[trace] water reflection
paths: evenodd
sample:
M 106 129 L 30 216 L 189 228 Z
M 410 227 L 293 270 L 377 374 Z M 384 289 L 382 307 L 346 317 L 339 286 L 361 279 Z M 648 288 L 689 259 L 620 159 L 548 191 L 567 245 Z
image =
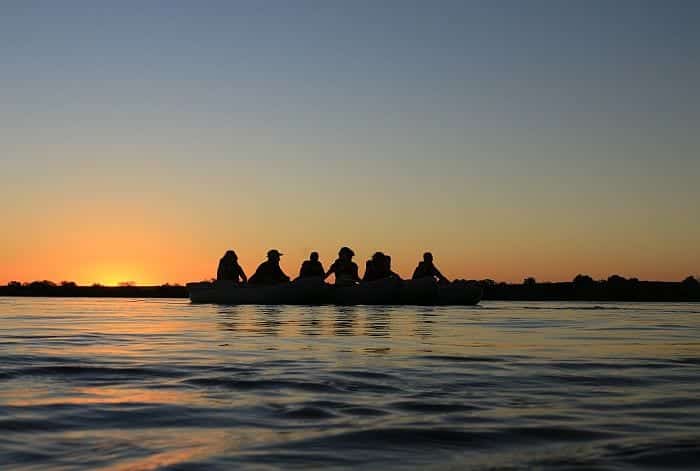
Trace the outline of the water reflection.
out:
M 223 330 L 231 332 L 235 332 L 238 330 L 240 322 L 240 308 L 236 306 L 225 306 L 217 308 L 217 316 L 219 328 Z
M 385 337 L 390 338 L 391 316 L 391 308 L 386 306 L 365 306 L 364 309 L 366 313 L 366 325 L 365 323 L 366 335 L 372 337 Z
M 418 307 L 416 310 L 416 321 L 414 331 L 415 335 L 424 338 L 432 336 L 433 332 L 434 326 L 439 320 L 440 314 L 436 307 Z
M 354 330 L 359 311 L 357 307 L 351 306 L 339 307 L 336 313 L 334 323 L 334 333 L 338 336 L 349 336 L 354 335 Z
M 311 336 L 316 336 L 321 335 L 321 325 L 320 316 L 321 314 L 318 310 L 318 308 L 311 308 L 303 311 L 301 315 L 300 327 L 302 335 Z
M 0 462 L 5 468 L 150 469 L 162 466 L 189 469 L 324 467 L 376 469 L 378 464 L 406 468 L 461 469 L 473 464 L 470 453 L 490 450 L 483 468 L 539 468 L 545 463 L 567 467 L 571 456 L 577 456 L 577 467 L 588 469 L 635 469 L 647 463 L 695 469 L 697 461 L 699 418 L 700 310 L 697 305 L 627 305 L 604 306 L 494 303 L 482 310 L 440 307 L 226 306 L 197 305 L 169 300 L 0 299 Z
M 271 336 L 278 336 L 281 325 L 282 325 L 281 316 L 282 311 L 280 306 L 258 306 L 258 317 L 256 323 L 261 334 Z

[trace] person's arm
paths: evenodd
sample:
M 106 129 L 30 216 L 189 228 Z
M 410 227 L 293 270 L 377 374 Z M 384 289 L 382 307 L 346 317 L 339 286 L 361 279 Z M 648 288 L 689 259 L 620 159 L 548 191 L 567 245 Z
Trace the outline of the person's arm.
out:
M 412 277 L 413 280 L 418 279 L 420 274 L 421 268 L 420 263 L 414 270 Z
M 325 274 L 323 278 L 324 280 L 328 278 L 331 274 L 335 272 L 336 267 L 336 263 L 334 262 L 329 268 L 327 273 Z
M 220 261 L 218 265 L 217 272 L 217 280 L 222 280 L 224 276 L 223 263 Z
M 247 277 L 242 268 L 239 264 L 239 273 L 243 283 L 247 283 Z
M 439 282 L 448 283 L 449 283 L 449 280 L 436 268 L 438 267 L 433 266 L 434 271 L 434 275 L 438 278 Z
M 253 275 L 249 278 L 248 283 L 251 284 L 255 284 L 259 282 L 261 277 L 260 273 L 262 265 L 256 269 L 256 270 Z
M 371 274 L 372 270 L 372 266 L 371 261 L 367 261 L 366 263 L 365 270 L 363 277 L 361 281 L 370 281 Z
M 358 265 L 355 263 L 353 263 L 352 266 L 352 276 L 354 281 L 358 282 L 360 281 Z
M 275 275 L 278 279 L 286 281 L 290 281 L 290 277 L 288 276 L 284 273 L 279 265 L 277 265 L 274 270 L 275 271 Z

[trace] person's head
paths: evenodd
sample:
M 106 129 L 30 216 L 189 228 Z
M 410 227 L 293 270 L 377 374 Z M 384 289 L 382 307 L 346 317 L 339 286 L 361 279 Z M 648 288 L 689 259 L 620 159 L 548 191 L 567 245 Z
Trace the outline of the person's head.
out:
M 385 261 L 386 256 L 381 252 L 375 252 L 372 256 L 372 261 L 376 263 L 381 263 Z
M 267 256 L 268 260 L 275 262 L 279 261 L 281 256 L 284 255 L 275 249 L 272 249 L 267 252 Z
M 339 258 L 349 260 L 355 255 L 353 250 L 348 247 L 343 247 L 339 250 L 338 254 Z
M 237 261 L 238 258 L 236 253 L 232 250 L 227 250 L 224 256 L 224 257 L 226 260 L 235 261 L 233 262 Z
M 433 261 L 433 256 L 431 252 L 425 252 L 423 255 L 423 260 L 427 263 L 432 263 Z
M 319 256 L 318 252 L 314 252 L 316 251 L 312 252 L 311 251 L 310 257 L 309 257 L 311 261 L 315 262 L 319 260 Z

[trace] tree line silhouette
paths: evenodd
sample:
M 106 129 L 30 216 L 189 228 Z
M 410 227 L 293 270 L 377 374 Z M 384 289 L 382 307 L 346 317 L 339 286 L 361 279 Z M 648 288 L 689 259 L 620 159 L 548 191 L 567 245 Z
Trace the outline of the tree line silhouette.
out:
M 137 286 L 131 283 L 123 283 L 118 286 L 104 286 L 96 283 L 88 286 L 82 286 L 70 281 L 63 281 L 58 284 L 48 280 L 21 283 L 13 280 L 5 286 L 0 286 L 0 296 L 24 296 L 47 297 L 114 297 L 171 298 L 188 297 L 187 289 L 181 285 L 167 283 L 159 286 Z
M 627 278 L 617 275 L 613 275 L 604 280 L 595 280 L 587 275 L 579 274 L 571 282 L 538 282 L 532 277 L 525 278 L 521 284 L 498 283 L 492 280 L 483 280 L 479 282 L 485 292 L 482 299 L 493 300 L 576 301 L 700 301 L 700 283 L 697 278 L 690 276 L 679 282 L 643 281 L 636 278 Z
M 498 282 L 490 279 L 480 280 L 469 280 L 479 284 L 484 290 L 483 300 L 553 301 L 700 301 L 700 283 L 697 278 L 690 276 L 679 282 L 642 281 L 636 278 L 627 279 L 618 275 L 613 275 L 604 280 L 595 280 L 587 275 L 579 274 L 571 282 L 539 282 L 533 277 L 525 278 L 521 284 Z M 130 283 L 124 283 L 119 286 L 105 286 L 98 284 L 87 286 L 81 286 L 69 280 L 57 283 L 47 280 L 24 283 L 13 281 L 4 286 L 0 286 L 0 296 L 88 297 L 183 298 L 188 298 L 187 288 L 177 284 L 165 284 L 158 286 L 137 286 Z

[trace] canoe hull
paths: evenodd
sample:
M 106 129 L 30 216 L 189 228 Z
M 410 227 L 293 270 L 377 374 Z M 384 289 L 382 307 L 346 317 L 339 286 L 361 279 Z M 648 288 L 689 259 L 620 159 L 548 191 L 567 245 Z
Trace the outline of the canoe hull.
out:
M 252 304 L 273 305 L 277 304 L 308 305 L 332 304 L 343 305 L 476 305 L 481 299 L 482 289 L 475 285 L 457 282 L 447 285 L 439 285 L 430 279 L 416 280 L 399 280 L 389 279 L 345 287 L 338 287 L 325 283 L 320 279 L 304 279 L 278 285 L 266 286 L 242 285 L 225 281 L 191 283 L 187 284 L 191 301 L 195 303 L 237 304 Z
M 223 281 L 194 283 L 188 283 L 187 286 L 191 301 L 197 303 L 242 304 L 325 304 L 329 294 L 330 286 L 320 281 L 299 280 L 294 282 L 267 286 L 242 285 L 232 282 Z

